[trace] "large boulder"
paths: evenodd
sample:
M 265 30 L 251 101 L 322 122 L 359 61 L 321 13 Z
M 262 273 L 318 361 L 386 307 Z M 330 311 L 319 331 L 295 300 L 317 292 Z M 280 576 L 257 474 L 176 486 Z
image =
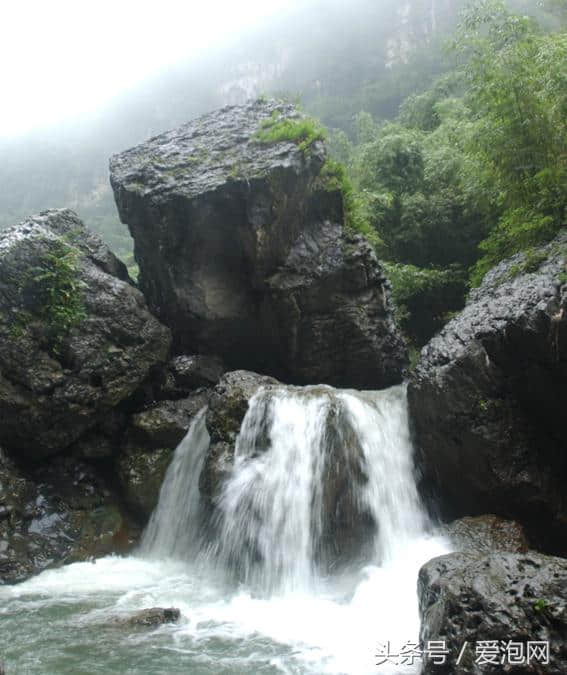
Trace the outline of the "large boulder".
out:
M 318 382 L 365 388 L 383 388 L 400 381 L 407 361 L 406 348 L 392 321 L 389 286 L 370 246 L 361 236 L 347 232 L 341 183 L 322 172 L 326 160 L 324 144 L 317 140 L 308 145 L 287 140 L 271 143 L 260 142 L 257 132 L 286 118 L 293 125 L 302 118 L 292 105 L 257 102 L 242 106 L 227 107 L 154 138 L 111 159 L 111 180 L 121 220 L 128 225 L 135 242 L 135 253 L 140 269 L 140 284 L 155 314 L 173 330 L 175 352 L 218 353 L 230 366 L 270 372 L 283 379 L 299 383 Z
M 51 210 L 43 213 L 0 233 L 0 420 L 0 441 L 11 452 L 23 457 L 38 459 L 66 448 L 86 430 L 103 420 L 112 408 L 131 395 L 147 376 L 152 366 L 165 359 L 170 345 L 170 332 L 150 314 L 142 294 L 130 282 L 125 268 L 96 236 L 89 232 L 75 214 L 68 210 Z
M 485 673 L 543 674 L 556 675 L 567 672 L 567 560 L 530 552 L 525 554 L 497 553 L 481 556 L 469 553 L 455 553 L 435 558 L 422 567 L 419 574 L 418 587 L 421 622 L 420 639 L 426 651 L 429 645 L 432 651 L 425 659 L 423 675 L 481 675 Z M 443 664 L 439 646 L 448 650 Z M 544 656 L 548 645 L 549 663 Z
M 20 582 L 46 568 L 66 563 L 84 560 L 116 552 L 124 553 L 132 546 L 139 534 L 137 527 L 120 508 L 120 502 L 103 477 L 90 466 L 73 458 L 55 458 L 26 471 L 16 466 L 0 449 L 0 584 Z
M 567 461 L 563 420 L 567 382 L 567 277 L 566 270 L 567 236 L 564 232 L 551 244 L 528 256 L 521 255 L 504 262 L 487 275 L 482 285 L 473 292 L 463 312 L 449 323 L 424 349 L 407 393 L 417 450 L 417 460 L 424 476 L 423 487 L 435 492 L 449 517 L 490 513 L 518 520 L 526 525 L 531 542 L 549 552 L 567 553 Z
M 186 435 L 193 419 L 200 409 L 208 404 L 209 390 L 202 390 L 184 399 L 161 401 L 130 417 L 122 448 L 116 460 L 117 475 L 123 497 L 130 508 L 136 513 L 146 519 L 150 516 L 157 504 L 164 477 L 176 447 Z

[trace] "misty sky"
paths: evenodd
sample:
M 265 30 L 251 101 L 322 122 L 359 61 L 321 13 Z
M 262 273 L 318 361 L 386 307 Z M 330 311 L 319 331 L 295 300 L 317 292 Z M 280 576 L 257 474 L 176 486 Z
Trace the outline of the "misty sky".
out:
M 93 110 L 123 89 L 160 69 L 245 32 L 250 26 L 300 0 L 150 0 L 21 0 L 2 3 L 0 35 L 0 55 L 2 91 L 2 104 L 0 108 L 0 136 L 9 136 Z

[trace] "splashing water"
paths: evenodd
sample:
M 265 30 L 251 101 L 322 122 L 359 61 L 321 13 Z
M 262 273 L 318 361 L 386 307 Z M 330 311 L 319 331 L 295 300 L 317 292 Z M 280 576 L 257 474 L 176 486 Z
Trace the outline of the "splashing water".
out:
M 102 559 L 95 564 L 81 563 L 46 572 L 18 586 L 0 588 L 0 661 L 4 653 L 7 671 L 34 673 L 246 673 L 379 674 L 416 673 L 420 666 L 376 665 L 378 643 L 390 642 L 395 652 L 418 637 L 416 581 L 420 565 L 449 550 L 445 541 L 426 532 L 431 528 L 419 502 L 413 474 L 412 447 L 409 439 L 405 387 L 379 392 L 338 391 L 328 387 L 279 387 L 259 392 L 251 401 L 237 441 L 234 468 L 217 501 L 216 540 L 204 547 L 200 535 L 203 516 L 197 485 L 209 442 L 203 411 L 196 417 L 186 438 L 178 447 L 163 484 L 159 504 L 146 530 L 139 557 Z M 136 633 L 120 632 L 109 619 L 126 611 L 155 605 L 180 607 L 183 617 L 179 624 Z M 339 556 L 343 564 L 335 570 L 332 563 Z

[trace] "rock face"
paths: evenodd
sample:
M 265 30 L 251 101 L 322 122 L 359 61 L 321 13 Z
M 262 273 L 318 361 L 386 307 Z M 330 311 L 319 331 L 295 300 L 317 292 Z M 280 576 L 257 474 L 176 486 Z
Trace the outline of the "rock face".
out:
M 170 343 L 170 332 L 149 313 L 143 296 L 129 281 L 125 268 L 96 236 L 88 232 L 82 222 L 70 210 L 56 210 L 43 213 L 0 233 L 0 420 L 0 440 L 8 451 L 21 457 L 37 459 L 62 451 L 88 429 L 104 419 L 111 409 L 134 392 L 155 364 L 165 359 Z
M 136 526 L 122 513 L 118 501 L 100 475 L 87 465 L 73 458 L 57 458 L 36 471 L 25 472 L 17 467 L 0 450 L 0 583 L 15 583 L 57 564 L 79 561 L 115 552 L 127 552 L 138 534 Z
M 417 443 L 417 460 L 423 472 L 425 487 L 433 487 L 450 517 L 491 513 L 518 520 L 526 525 L 531 540 L 548 552 L 567 553 L 567 498 L 564 487 L 567 479 L 564 422 L 567 375 L 567 296 L 566 271 L 567 235 L 563 234 L 533 257 L 518 256 L 501 264 L 488 274 L 481 287 L 473 292 L 465 308 L 424 350 L 407 394 Z
M 121 219 L 128 225 L 135 241 L 135 255 L 140 267 L 140 284 L 154 313 L 173 330 L 174 350 L 219 354 L 231 366 L 269 372 L 296 383 L 317 382 L 364 388 L 380 388 L 399 382 L 407 360 L 405 347 L 392 321 L 388 284 L 372 250 L 360 236 L 349 234 L 344 226 L 343 199 L 340 189 L 320 175 L 325 161 L 325 148 L 318 140 L 306 150 L 289 140 L 265 145 L 255 136 L 267 120 L 300 117 L 291 105 L 255 102 L 244 106 L 228 107 L 166 133 L 110 159 L 111 180 Z
M 422 621 L 420 639 L 425 645 L 429 641 L 444 640 L 449 653 L 445 664 L 436 664 L 432 658 L 426 658 L 423 673 L 427 675 L 480 675 L 484 673 L 535 673 L 555 675 L 567 671 L 567 560 L 534 553 L 521 554 L 495 553 L 482 557 L 472 554 L 454 553 L 431 560 L 420 570 L 418 584 L 420 611 Z M 545 664 L 533 654 L 533 644 L 537 642 L 549 643 L 549 663 Z M 461 661 L 457 664 L 459 652 L 467 642 Z M 482 641 L 489 646 L 484 652 L 484 663 Z M 532 651 L 530 662 L 526 659 L 530 653 L 530 643 Z M 510 642 L 521 647 L 509 647 Z M 515 653 L 516 661 L 509 662 Z
M 175 449 L 185 436 L 194 417 L 208 402 L 209 391 L 203 390 L 184 399 L 159 402 L 143 411 L 131 416 L 122 449 L 116 463 L 118 478 L 124 498 L 132 510 L 145 518 L 149 517 L 157 504 L 164 476 Z
M 180 355 L 171 359 L 160 372 L 154 396 L 160 399 L 176 399 L 183 398 L 195 390 L 201 388 L 209 388 L 216 385 L 226 370 L 220 357 L 201 355 Z
M 235 442 L 240 431 L 241 425 L 248 408 L 248 402 L 260 387 L 268 387 L 278 385 L 278 381 L 273 378 L 246 371 L 234 371 L 225 374 L 214 389 L 210 398 L 206 418 L 206 424 L 210 439 L 210 445 L 200 477 L 199 486 L 201 494 L 208 502 L 212 502 L 218 494 L 220 485 L 232 467 L 234 458 Z
M 509 552 L 520 553 L 528 551 L 529 543 L 524 528 L 517 522 L 500 518 L 493 515 L 467 517 L 454 521 L 443 528 L 444 533 L 450 538 L 456 551 L 461 552 L 469 552 L 486 554 L 492 552 Z

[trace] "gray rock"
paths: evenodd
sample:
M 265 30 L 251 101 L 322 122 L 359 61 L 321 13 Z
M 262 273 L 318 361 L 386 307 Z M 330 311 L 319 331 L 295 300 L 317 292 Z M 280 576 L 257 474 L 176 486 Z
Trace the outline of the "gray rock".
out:
M 405 364 L 405 349 L 393 321 L 389 294 L 390 286 L 372 248 L 362 236 L 346 232 L 338 223 L 325 222 L 312 225 L 299 235 L 283 265 L 267 280 L 268 292 L 264 307 L 265 323 L 271 327 L 281 363 L 292 364 L 294 382 L 302 383 L 323 383 L 367 389 L 384 388 L 401 382 L 401 370 Z
M 267 145 L 257 141 L 256 134 L 273 114 L 295 119 L 301 116 L 291 105 L 257 102 L 242 106 L 227 107 L 154 138 L 111 159 L 111 180 L 121 220 L 128 225 L 135 241 L 135 253 L 140 269 L 140 284 L 154 313 L 173 330 L 175 352 L 218 353 L 230 366 L 274 373 L 278 377 L 299 383 L 327 382 L 334 385 L 379 388 L 399 382 L 407 362 L 406 348 L 393 323 L 389 299 L 389 286 L 370 246 L 359 236 L 350 235 L 343 226 L 344 206 L 340 189 L 319 175 L 326 158 L 324 145 L 318 140 L 305 151 L 289 140 Z
M 124 499 L 133 511 L 145 518 L 149 517 L 157 504 L 162 483 L 175 449 L 187 433 L 192 420 L 199 410 L 208 404 L 209 391 L 203 390 L 184 399 L 158 402 L 149 408 L 131 416 L 121 451 L 116 460 L 117 475 Z
M 156 398 L 161 399 L 176 399 L 186 397 L 196 389 L 214 387 L 226 370 L 222 361 L 218 356 L 196 355 L 180 355 L 171 359 L 160 371 L 157 377 Z
M 454 521 L 443 528 L 444 533 L 449 537 L 455 550 L 459 552 L 469 552 L 486 554 L 492 552 L 510 552 L 519 553 L 526 552 L 529 547 L 529 542 L 524 529 L 519 523 L 492 515 L 465 517 Z
M 180 617 L 180 610 L 176 608 L 164 608 L 154 607 L 148 609 L 142 610 L 128 617 L 121 617 L 116 620 L 117 624 L 129 626 L 141 626 L 145 627 L 156 626 L 168 623 L 174 623 L 178 621 Z
M 139 534 L 138 529 L 122 511 L 118 500 L 101 476 L 86 464 L 73 458 L 57 458 L 49 460 L 49 464 L 39 465 L 31 472 L 20 469 L 0 451 L 0 571 L 0 583 L 13 583 L 23 581 L 47 568 L 66 563 L 87 560 L 112 553 L 124 553 L 131 548 Z
M 461 553 L 454 553 L 433 559 L 420 569 L 418 585 L 421 625 L 420 640 L 425 647 L 429 641 L 445 641 L 449 654 L 445 664 L 436 664 L 432 658 L 425 658 L 423 675 L 480 675 L 484 673 L 522 673 L 558 675 L 567 671 L 567 560 L 534 553 L 519 554 L 507 553 L 494 553 L 484 556 Z M 510 642 L 520 644 L 526 658 L 529 642 L 548 642 L 550 649 L 549 665 L 545 665 L 535 659 L 528 663 L 510 664 L 506 646 Z M 481 664 L 482 641 L 495 641 L 500 664 Z M 458 655 L 465 644 L 462 661 L 457 665 Z
M 564 487 L 567 479 L 567 465 L 565 461 L 564 405 L 567 382 L 567 286 L 565 282 L 567 235 L 563 234 L 542 250 L 538 268 L 530 271 L 530 261 L 518 256 L 501 264 L 488 275 L 481 287 L 474 292 L 462 313 L 454 319 L 425 348 L 407 393 L 417 448 L 417 461 L 424 475 L 424 486 L 433 488 L 450 517 L 491 513 L 517 520 L 526 526 L 531 542 L 549 552 L 567 553 L 567 499 Z
M 109 458 L 115 454 L 116 450 L 116 446 L 109 438 L 97 431 L 87 431 L 72 447 L 73 454 L 87 460 L 95 460 Z
M 0 233 L 0 419 L 0 440 L 8 451 L 27 458 L 38 459 L 63 450 L 106 416 L 118 404 L 131 395 L 145 378 L 153 365 L 165 359 L 170 345 L 170 332 L 150 314 L 141 293 L 131 284 L 124 267 L 95 235 L 91 234 L 74 213 L 68 210 L 54 210 L 43 213 Z M 54 287 L 59 288 L 59 297 L 69 289 L 62 283 L 71 277 L 74 325 L 65 324 L 67 307 L 60 304 L 50 306 L 49 295 Z M 68 253 L 72 262 L 66 268 L 61 258 Z
M 168 364 L 169 368 L 173 375 L 177 386 L 192 389 L 216 385 L 226 370 L 222 361 L 219 357 L 202 355 L 182 355 L 174 358 Z

